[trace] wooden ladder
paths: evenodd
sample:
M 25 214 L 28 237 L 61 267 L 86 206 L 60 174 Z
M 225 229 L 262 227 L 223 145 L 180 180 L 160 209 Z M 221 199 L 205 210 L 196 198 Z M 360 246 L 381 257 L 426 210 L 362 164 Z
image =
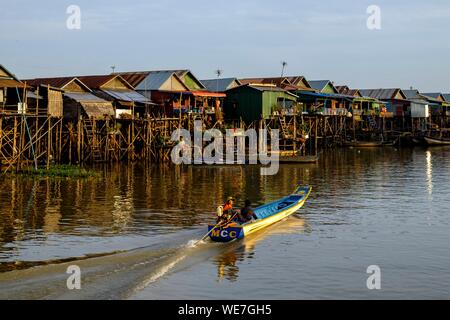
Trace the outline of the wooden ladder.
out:
M 103 159 L 98 141 L 96 137 L 95 123 L 90 119 L 86 119 L 84 122 L 84 127 L 89 145 L 90 151 L 90 156 L 92 157 L 92 161 L 95 162 L 99 162 L 103 161 Z
M 288 127 L 287 125 L 284 117 L 281 117 L 279 118 L 280 122 L 282 135 L 284 139 L 290 139 L 291 137 L 290 133 L 289 135 Z

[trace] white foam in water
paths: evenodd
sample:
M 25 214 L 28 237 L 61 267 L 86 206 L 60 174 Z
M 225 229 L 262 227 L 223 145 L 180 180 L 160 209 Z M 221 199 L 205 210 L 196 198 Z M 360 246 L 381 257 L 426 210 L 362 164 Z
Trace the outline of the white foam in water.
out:
M 189 240 L 187 244 L 186 243 L 186 247 L 190 248 L 194 248 L 197 243 L 199 240 Z

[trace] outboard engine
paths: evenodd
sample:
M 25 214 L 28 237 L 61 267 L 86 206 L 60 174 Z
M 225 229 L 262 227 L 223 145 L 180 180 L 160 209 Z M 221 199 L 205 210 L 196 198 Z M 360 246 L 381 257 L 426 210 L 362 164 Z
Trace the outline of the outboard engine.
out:
M 219 218 L 222 217 L 223 213 L 223 206 L 218 206 L 217 209 L 217 215 Z

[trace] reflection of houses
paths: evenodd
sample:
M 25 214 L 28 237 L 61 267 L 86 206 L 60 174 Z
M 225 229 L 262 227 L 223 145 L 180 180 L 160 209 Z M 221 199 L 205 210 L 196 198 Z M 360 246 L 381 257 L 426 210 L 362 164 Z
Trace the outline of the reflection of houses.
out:
M 150 100 L 134 90 L 134 88 L 124 79 L 119 75 L 99 75 L 95 76 L 84 76 L 76 77 L 80 80 L 92 90 L 95 95 L 113 103 L 115 110 L 115 114 L 116 118 L 143 118 L 149 114 L 151 105 Z
M 221 107 L 221 102 L 226 95 L 222 93 L 208 91 L 202 83 L 188 70 L 168 70 L 164 71 L 126 72 L 119 74 L 140 93 L 160 106 L 160 110 L 156 114 L 160 116 L 173 116 L 179 114 L 180 111 L 184 113 L 190 112 L 197 113 L 215 113 L 220 111 Z
M 268 119 L 275 113 L 282 110 L 287 110 L 294 107 L 298 97 L 290 92 L 278 87 L 274 85 L 252 84 L 247 84 L 230 89 L 226 92 L 227 96 L 225 100 L 225 105 L 224 109 L 226 118 L 232 120 L 237 120 L 241 119 L 245 121 L 252 121 L 262 119 Z

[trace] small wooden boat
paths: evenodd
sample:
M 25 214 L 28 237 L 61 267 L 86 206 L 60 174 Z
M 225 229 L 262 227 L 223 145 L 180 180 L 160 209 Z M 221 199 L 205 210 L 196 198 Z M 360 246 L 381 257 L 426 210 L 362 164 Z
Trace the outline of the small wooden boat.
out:
M 303 206 L 310 193 L 312 188 L 308 186 L 300 186 L 290 195 L 281 199 L 261 206 L 254 209 L 255 214 L 258 218 L 257 220 L 253 220 L 244 224 L 233 222 L 225 226 L 217 227 L 211 224 L 208 226 L 209 236 L 213 241 L 220 242 L 229 242 L 237 239 L 241 239 L 257 231 L 275 223 L 291 215 Z
M 430 145 L 450 145 L 450 139 L 446 138 L 435 138 L 427 136 L 424 137 L 424 138 L 427 144 Z
M 279 158 L 279 162 L 282 163 L 317 163 L 319 159 L 319 157 L 317 156 L 282 156 Z
M 382 147 L 384 144 L 381 142 L 360 141 L 350 141 L 352 142 L 346 141 L 348 142 L 344 142 L 344 146 L 365 148 L 368 147 Z

